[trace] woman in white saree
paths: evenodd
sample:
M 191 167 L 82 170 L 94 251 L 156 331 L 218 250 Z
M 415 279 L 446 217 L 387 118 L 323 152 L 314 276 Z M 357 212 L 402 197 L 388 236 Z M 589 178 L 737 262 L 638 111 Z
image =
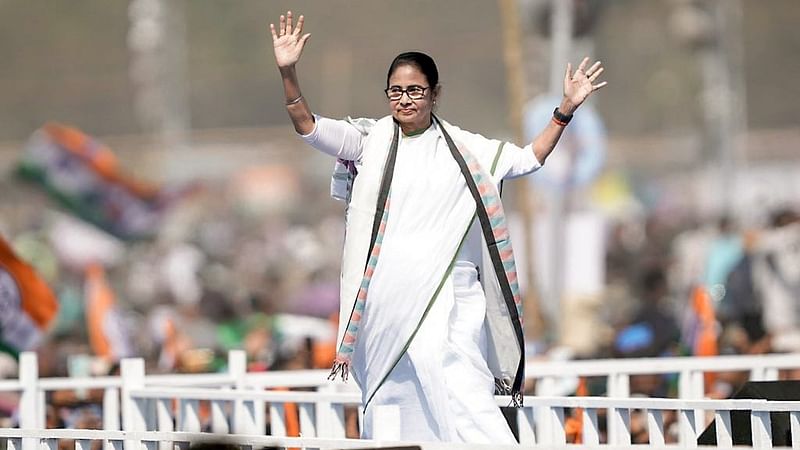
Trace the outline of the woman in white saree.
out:
M 516 442 L 492 396 L 497 392 L 510 395 L 520 405 L 524 365 L 521 308 L 511 245 L 498 192 L 499 182 L 536 171 L 550 154 L 577 107 L 605 82 L 594 84 L 604 69 L 585 58 L 574 72 L 568 64 L 564 80 L 564 96 L 551 121 L 531 143 L 523 147 L 486 138 L 451 125 L 432 114 L 440 91 L 436 66 L 431 57 L 415 51 L 398 55 L 389 67 L 386 92 L 391 115 L 380 119 L 334 120 L 314 115 L 300 90 L 295 66 L 310 35 L 303 33 L 303 15 L 295 20 L 289 11 L 271 30 L 276 61 L 283 80 L 287 111 L 298 134 L 314 148 L 338 158 L 332 186 L 334 196 L 347 200 L 346 233 L 340 292 L 341 308 L 337 359 L 331 375 L 353 375 L 363 394 L 364 414 L 362 437 L 411 441 L 440 441 L 501 444 Z M 397 424 L 398 436 L 376 436 L 376 423 L 391 420 Z

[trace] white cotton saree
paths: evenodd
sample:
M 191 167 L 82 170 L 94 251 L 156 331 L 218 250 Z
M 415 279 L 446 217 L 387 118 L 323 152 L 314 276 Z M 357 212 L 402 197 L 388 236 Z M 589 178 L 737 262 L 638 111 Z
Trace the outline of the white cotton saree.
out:
M 513 438 L 492 399 L 494 388 L 520 402 L 524 359 L 520 304 L 512 251 L 498 192 L 490 172 L 503 148 L 470 150 L 459 139 L 460 130 L 438 120 L 412 145 L 402 145 L 398 156 L 399 129 L 390 116 L 367 128 L 362 157 L 349 200 L 340 294 L 341 302 L 337 361 L 332 374 L 351 372 L 362 390 L 365 413 L 363 437 L 374 437 L 376 420 L 398 417 L 401 439 L 480 442 L 513 442 Z M 484 262 L 478 269 L 473 265 L 457 263 L 458 256 L 472 226 L 483 245 Z M 436 146 L 436 139 L 446 139 L 448 146 Z

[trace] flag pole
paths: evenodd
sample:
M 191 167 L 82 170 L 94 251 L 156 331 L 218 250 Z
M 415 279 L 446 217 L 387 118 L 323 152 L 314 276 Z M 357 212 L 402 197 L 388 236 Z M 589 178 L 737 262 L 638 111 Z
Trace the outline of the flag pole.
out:
M 522 112 L 525 99 L 525 88 L 522 43 L 522 32 L 519 21 L 518 0 L 498 0 L 501 17 L 501 28 L 503 32 L 503 54 L 506 71 L 506 88 L 509 108 L 508 112 L 509 122 L 516 141 L 522 144 L 525 138 L 522 125 Z M 524 293 L 524 306 L 523 318 L 526 325 L 525 330 L 526 338 L 539 342 L 545 337 L 544 321 L 542 316 L 540 299 L 538 294 L 534 268 L 535 264 L 533 237 L 533 212 L 532 199 L 525 183 L 514 191 L 515 206 L 522 218 L 523 236 L 523 251 L 526 263 L 524 276 L 527 288 Z

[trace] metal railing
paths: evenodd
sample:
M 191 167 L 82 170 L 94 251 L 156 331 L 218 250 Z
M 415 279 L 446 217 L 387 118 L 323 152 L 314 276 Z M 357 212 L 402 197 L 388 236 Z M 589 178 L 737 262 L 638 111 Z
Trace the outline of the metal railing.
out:
M 263 435 L 268 422 L 271 436 L 282 437 L 286 434 L 284 403 L 297 403 L 300 429 L 304 437 L 344 439 L 344 411 L 346 407 L 360 410 L 360 394 L 354 384 L 331 383 L 326 380 L 327 371 L 312 370 L 284 372 L 247 373 L 244 352 L 234 351 L 229 354 L 228 373 L 211 374 L 145 375 L 143 361 L 138 359 L 124 360 L 120 377 L 58 378 L 38 378 L 36 354 L 23 353 L 20 359 L 19 380 L 0 380 L 0 391 L 20 391 L 19 424 L 22 430 L 40 430 L 45 428 L 45 398 L 48 391 L 68 389 L 103 389 L 103 426 L 105 431 L 184 433 L 198 433 L 202 427 L 198 410 L 199 401 L 209 402 L 211 411 L 208 430 L 218 434 Z M 751 380 L 775 380 L 780 370 L 800 368 L 800 356 L 795 355 L 740 356 L 549 362 L 531 362 L 526 378 L 536 380 L 537 396 L 525 398 L 526 407 L 518 410 L 516 419 L 521 443 L 539 445 L 563 445 L 564 410 L 581 407 L 586 444 L 627 445 L 631 443 L 630 417 L 632 413 L 646 414 L 650 442 L 654 445 L 666 442 L 661 411 L 673 410 L 678 418 L 680 443 L 691 446 L 706 421 L 706 412 L 717 418 L 717 423 L 730 424 L 730 411 L 751 410 L 753 443 L 765 441 L 769 432 L 769 412 L 789 412 L 794 448 L 800 448 L 797 403 L 756 400 L 701 400 L 704 391 L 703 374 L 707 372 L 748 371 Z M 678 374 L 681 399 L 629 399 L 629 380 L 634 374 Z M 606 377 L 609 397 L 553 397 L 552 393 L 560 379 L 579 376 Z M 606 415 L 608 435 L 600 440 L 597 415 L 601 408 Z M 717 427 L 719 445 L 729 442 L 730 426 Z M 312 392 L 286 392 L 264 391 L 279 388 L 311 388 Z M 506 398 L 498 396 L 498 404 L 505 406 L 511 402 Z

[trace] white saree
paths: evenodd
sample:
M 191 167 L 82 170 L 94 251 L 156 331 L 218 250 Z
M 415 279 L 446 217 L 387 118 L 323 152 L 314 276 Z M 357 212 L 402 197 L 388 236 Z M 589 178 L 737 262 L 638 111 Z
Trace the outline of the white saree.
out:
M 495 378 L 489 365 L 497 346 L 487 335 L 486 317 L 487 301 L 477 275 L 482 259 L 482 235 L 475 216 L 476 203 L 436 123 L 420 135 L 400 137 L 389 197 L 390 204 L 379 257 L 373 272 L 352 357 L 351 372 L 362 391 L 365 413 L 362 436 L 368 438 L 485 443 L 511 443 L 516 442 L 493 399 Z M 347 210 L 347 232 L 343 259 L 339 343 L 343 338 L 364 273 L 377 201 L 377 187 L 382 179 L 387 147 L 392 140 L 393 124 L 391 116 L 378 121 L 347 122 L 318 118 L 316 131 L 304 138 L 316 148 L 360 163 Z M 504 178 L 522 175 L 540 167 L 529 146 L 523 149 L 444 125 L 459 147 L 467 148 L 495 184 Z M 374 434 L 380 420 L 399 420 L 399 436 L 382 436 Z M 344 127 L 346 136 L 325 142 L 325 127 Z M 488 174 L 494 164 L 494 175 Z

